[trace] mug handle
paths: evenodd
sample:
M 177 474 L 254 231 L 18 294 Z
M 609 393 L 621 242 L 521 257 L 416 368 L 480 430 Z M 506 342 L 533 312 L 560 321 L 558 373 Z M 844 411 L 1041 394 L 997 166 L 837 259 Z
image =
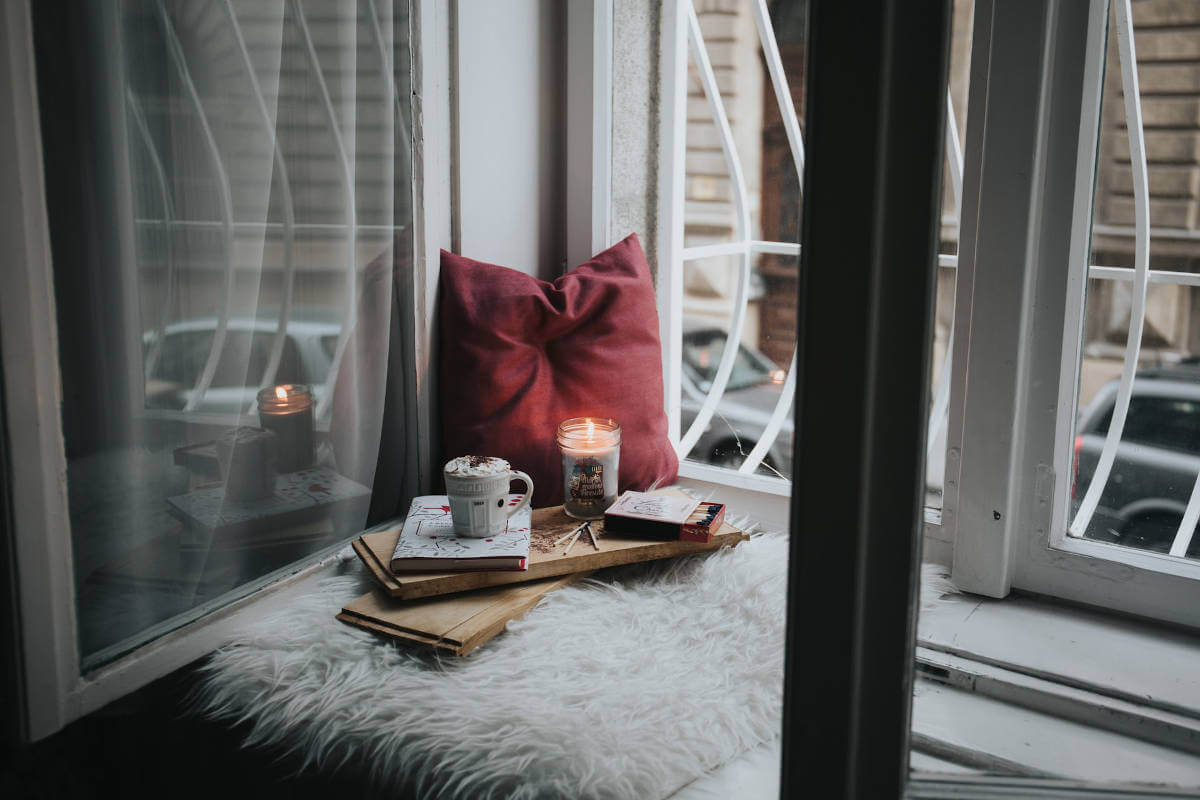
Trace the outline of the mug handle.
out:
M 526 485 L 526 491 L 520 503 L 507 510 L 506 518 L 510 518 L 516 513 L 527 506 L 530 503 L 534 489 L 534 485 L 531 479 L 526 473 L 516 470 L 510 470 L 510 480 L 514 479 L 523 481 Z

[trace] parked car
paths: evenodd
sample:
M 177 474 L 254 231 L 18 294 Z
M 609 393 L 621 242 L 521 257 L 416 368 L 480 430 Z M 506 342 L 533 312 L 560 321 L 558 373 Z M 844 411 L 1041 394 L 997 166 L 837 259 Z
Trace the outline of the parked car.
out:
M 268 362 L 276 330 L 276 321 L 238 318 L 229 320 L 224 346 L 211 383 L 195 410 L 211 412 L 234 412 L 248 409 L 254 400 Z M 147 381 L 146 404 L 149 408 L 183 409 L 191 399 L 197 381 L 205 365 L 218 323 L 215 317 L 184 320 L 167 326 L 158 358 Z M 315 400 L 323 394 L 340 329 L 338 325 L 324 322 L 292 321 L 288 326 L 275 383 L 303 383 L 311 386 Z M 157 331 L 148 331 L 143 336 L 144 357 L 149 358 Z
M 759 440 L 781 395 L 786 373 L 758 350 L 741 343 L 724 393 L 714 414 L 690 455 L 691 459 L 737 469 Z M 681 425 L 684 433 L 696 418 L 715 377 L 727 339 L 727 333 L 706 320 L 684 318 L 681 381 Z M 793 424 L 790 412 L 757 471 L 761 474 L 790 476 Z
M 1169 551 L 1200 470 L 1200 363 L 1185 363 L 1181 365 L 1141 370 L 1134 381 L 1128 415 L 1111 473 L 1084 537 L 1160 552 Z M 1118 380 L 1105 385 L 1080 416 L 1075 443 L 1075 471 L 1072 489 L 1073 509 L 1082 501 L 1097 465 L 1114 410 Z M 1194 536 L 1187 552 L 1188 557 L 1200 558 L 1200 536 Z

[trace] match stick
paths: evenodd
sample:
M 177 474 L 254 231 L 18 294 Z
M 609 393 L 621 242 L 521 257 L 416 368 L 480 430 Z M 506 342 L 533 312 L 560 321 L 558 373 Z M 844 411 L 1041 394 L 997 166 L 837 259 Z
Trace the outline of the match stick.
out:
M 586 525 L 586 529 L 591 540 L 593 546 L 596 551 L 600 550 L 595 532 L 593 530 L 591 526 L 589 521 Z
M 562 555 L 567 555 L 582 533 L 586 525 L 581 525 L 569 542 Z
M 585 522 L 578 526 L 562 536 L 553 543 L 553 546 L 557 546 L 568 539 L 574 534 L 582 529 L 587 523 Z

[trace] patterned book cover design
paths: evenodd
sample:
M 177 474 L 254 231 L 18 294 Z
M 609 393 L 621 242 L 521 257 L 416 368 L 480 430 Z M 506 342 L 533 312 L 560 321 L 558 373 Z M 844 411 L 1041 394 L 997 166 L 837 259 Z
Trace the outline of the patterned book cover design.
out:
M 369 489 L 325 467 L 317 467 L 277 476 L 273 496 L 259 500 L 239 501 L 226 500 L 224 487 L 214 487 L 167 498 L 169 503 L 201 527 L 216 529 L 242 524 L 306 508 L 321 506 L 370 495 Z
M 512 517 L 505 532 L 486 538 L 459 537 L 455 535 L 447 495 L 418 497 L 414 499 L 392 557 L 393 561 L 400 559 L 524 558 L 528 556 L 531 526 L 531 512 L 528 505 Z M 515 506 L 520 502 L 522 495 L 509 495 L 508 505 Z
M 680 497 L 668 495 L 626 491 L 605 514 L 610 517 L 617 516 L 649 521 L 682 525 L 699 505 L 700 501 L 687 497 Z

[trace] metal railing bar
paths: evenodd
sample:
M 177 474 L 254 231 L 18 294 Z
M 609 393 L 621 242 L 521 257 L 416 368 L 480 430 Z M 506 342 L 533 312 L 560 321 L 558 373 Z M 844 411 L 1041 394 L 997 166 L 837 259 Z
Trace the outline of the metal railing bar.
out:
M 1191 543 L 1197 524 L 1200 520 L 1200 476 L 1198 476 L 1179 526 L 1168 554 L 1175 557 L 1186 557 L 1188 549 Z
M 739 254 L 748 251 L 753 254 L 766 253 L 789 255 L 799 255 L 801 246 L 797 243 L 754 240 L 746 241 L 728 242 L 705 245 L 699 245 L 683 249 L 681 260 L 686 261 L 724 255 Z
M 763 253 L 798 256 L 800 253 L 800 243 L 761 241 L 750 241 L 750 250 L 752 254 Z
M 1148 282 L 1154 284 L 1162 284 L 1196 286 L 1200 286 L 1200 273 L 1190 273 L 1166 270 L 1148 269 Z M 1130 281 L 1136 278 L 1136 268 L 1101 266 L 1093 265 L 1089 267 L 1088 278 L 1111 280 Z
M 395 84 L 395 79 L 392 62 L 381 28 L 375 0 L 368 0 L 368 11 L 371 29 L 381 59 L 381 70 L 388 94 L 393 100 L 395 124 L 399 130 L 394 132 L 393 141 L 400 141 L 402 161 L 407 164 L 411 161 L 411 148 L 410 133 Z
M 163 28 L 169 56 L 179 74 L 191 104 L 195 111 L 205 142 L 218 177 L 223 223 L 223 245 L 227 260 L 224 278 L 224 301 L 218 315 L 218 321 L 204 366 L 193 389 L 192 395 L 184 407 L 184 411 L 193 411 L 203 398 L 213 380 L 226 337 L 234 291 L 233 244 L 233 205 L 229 179 L 214 136 L 186 62 L 186 58 L 163 0 L 159 0 L 156 5 Z
M 802 134 L 782 63 L 765 0 L 757 0 L 754 5 L 754 14 L 760 42 L 777 102 L 780 110 L 795 168 L 802 188 L 805 152 Z
M 938 440 L 944 427 L 948 425 L 951 365 L 954 342 L 952 308 L 951 323 L 942 364 L 935 385 L 927 429 L 926 450 L 927 463 L 933 460 Z M 951 91 L 947 86 L 946 97 L 946 156 L 949 167 L 956 222 L 961 214 L 963 158 Z M 938 263 L 942 266 L 942 256 L 939 254 Z M 957 268 L 957 255 L 952 261 Z
M 957 225 L 961 212 L 963 171 L 963 155 L 958 130 L 952 95 L 947 86 L 946 101 L 946 152 L 950 173 L 955 212 L 952 218 L 952 224 Z
M 1150 268 L 1148 272 L 1148 282 L 1152 284 L 1159 284 L 1189 286 L 1200 286 L 1200 273 L 1193 273 Z M 1136 269 L 1129 267 L 1119 267 L 1096 265 L 1090 265 L 1088 269 L 1088 277 L 1092 279 L 1128 281 L 1134 280 L 1136 276 Z M 953 254 L 940 254 L 937 261 L 940 267 L 957 268 L 957 256 Z
M 332 388 L 336 382 L 350 334 L 355 325 L 357 305 L 357 272 L 355 251 L 357 223 L 354 173 L 347 154 L 337 117 L 308 26 L 301 0 L 292 0 L 295 19 L 303 40 L 310 70 L 315 78 L 337 154 L 342 165 L 347 194 L 345 206 L 347 217 L 346 312 L 338 338 L 326 381 L 329 390 L 324 392 L 316 408 L 315 416 L 320 419 L 329 409 L 333 393 Z
M 164 219 L 160 225 L 164 230 L 165 235 L 166 284 L 164 292 L 165 298 L 160 319 L 150 351 L 146 357 L 144 379 L 149 380 L 161 354 L 166 328 L 169 322 L 175 291 L 175 270 L 173 238 L 170 234 L 169 223 L 174 217 L 174 206 L 165 171 L 152 137 L 142 109 L 131 88 L 126 87 L 126 100 L 137 129 L 150 158 L 164 211 Z
M 777 401 L 766 426 L 758 441 L 739 467 L 739 472 L 748 474 L 754 472 L 762 462 L 786 420 L 790 411 L 795 393 L 797 357 L 794 349 L 780 397 Z
M 695 260 L 726 255 L 743 254 L 747 252 L 750 244 L 746 241 L 724 243 L 694 246 L 682 249 L 681 261 Z
M 760 42 L 788 140 L 799 187 L 803 185 L 803 173 L 805 154 L 802 134 L 778 48 L 765 0 L 757 0 L 754 5 L 754 14 Z M 793 402 L 795 393 L 797 357 L 794 349 L 787 372 L 782 392 L 761 435 L 739 468 L 739 472 L 747 474 L 753 473 L 763 461 L 783 426 Z M 795 253 L 799 254 L 798 244 Z
M 294 294 L 295 266 L 293 259 L 295 212 L 289 175 L 285 159 L 277 139 L 275 122 L 267 106 L 257 74 L 246 46 L 243 34 L 230 0 L 224 0 L 223 5 L 233 33 L 261 120 L 269 138 L 275 167 L 279 176 L 284 219 L 283 224 L 283 278 L 281 290 L 282 296 L 276 330 L 260 384 L 261 389 L 274 383 L 282 357 Z M 248 412 L 252 413 L 257 408 L 257 398 L 250 403 Z M 281 17 L 280 26 L 285 23 Z
M 707 52 L 694 5 L 689 1 L 687 5 L 687 19 L 689 43 L 698 68 L 699 77 L 708 101 L 734 185 L 739 239 L 748 240 L 751 226 L 747 187 L 730 125 Z M 741 253 L 739 279 L 734 299 L 733 314 L 725 346 L 712 384 L 696 416 L 688 430 L 681 438 L 677 450 L 680 459 L 686 458 L 706 429 L 726 388 L 741 341 L 747 310 L 750 283 L 751 255 L 748 248 Z
M 1115 4 L 1118 46 L 1122 77 L 1125 111 L 1130 133 L 1128 137 L 1132 168 L 1135 199 L 1135 252 L 1131 315 L 1121 376 L 1112 417 L 1099 460 L 1083 499 L 1068 530 L 1070 536 L 1081 537 L 1085 533 L 1109 478 L 1128 413 L 1134 376 L 1137 367 L 1145 318 L 1149 271 L 1149 200 L 1147 164 L 1130 0 L 1118 0 Z M 1194 491 L 1192 501 L 1200 499 L 1200 491 Z M 1193 510 L 1190 503 L 1184 518 Z

